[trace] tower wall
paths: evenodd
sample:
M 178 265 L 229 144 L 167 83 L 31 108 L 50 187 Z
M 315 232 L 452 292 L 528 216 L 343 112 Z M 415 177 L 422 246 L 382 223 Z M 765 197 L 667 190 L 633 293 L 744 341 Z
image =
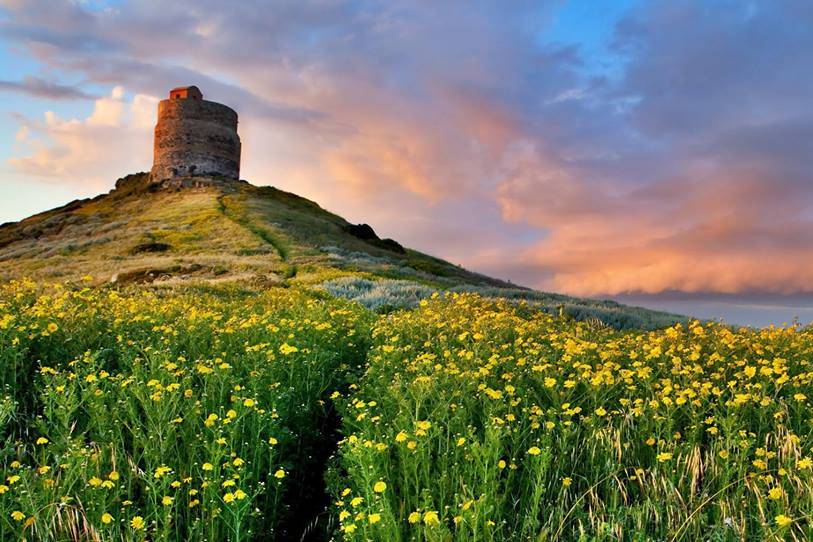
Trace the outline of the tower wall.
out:
M 167 99 L 160 102 L 158 108 L 158 120 L 155 128 L 154 145 L 154 162 L 151 175 L 153 181 L 159 181 L 176 177 L 210 175 L 224 176 L 235 179 L 239 178 L 241 144 L 237 131 L 238 117 L 236 112 L 225 105 L 199 99 Z

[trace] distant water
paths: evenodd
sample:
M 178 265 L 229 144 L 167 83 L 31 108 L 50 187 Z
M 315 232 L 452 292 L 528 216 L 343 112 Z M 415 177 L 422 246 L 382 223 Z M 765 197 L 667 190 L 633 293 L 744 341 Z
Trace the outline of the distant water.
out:
M 615 296 L 614 299 L 622 303 L 691 316 L 703 319 L 721 320 L 728 324 L 759 327 L 789 325 L 796 319 L 803 325 L 813 322 L 813 299 L 809 296 L 798 297 L 780 296 L 755 296 L 740 298 L 733 296 L 714 296 L 706 297 L 669 294 L 662 296 Z

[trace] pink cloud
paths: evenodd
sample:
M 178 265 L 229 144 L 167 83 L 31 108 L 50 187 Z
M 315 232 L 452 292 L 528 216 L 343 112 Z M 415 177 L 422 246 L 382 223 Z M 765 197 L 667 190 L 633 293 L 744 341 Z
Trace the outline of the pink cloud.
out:
M 626 190 L 617 184 L 604 191 L 594 189 L 588 197 L 577 179 L 564 180 L 566 188 L 551 196 L 545 191 L 533 192 L 529 187 L 552 186 L 543 182 L 530 183 L 509 179 L 500 186 L 500 199 L 506 219 L 526 221 L 549 231 L 548 237 L 523 252 L 520 261 L 526 266 L 546 271 L 548 276 L 536 286 L 581 295 L 598 295 L 641 292 L 656 293 L 667 291 L 736 293 L 760 291 L 785 294 L 810 291 L 813 277 L 813 256 L 806 248 L 813 245 L 813 223 L 800 196 L 767 173 L 741 171 L 727 165 L 723 171 L 701 178 L 666 181 L 643 189 Z M 546 175 L 537 169 L 533 175 Z
M 44 112 L 42 121 L 26 119 L 20 129 L 18 140 L 21 148 L 18 156 L 9 159 L 9 165 L 22 175 L 51 182 L 67 182 L 82 185 L 108 186 L 111 180 L 122 174 L 122 168 L 142 168 L 151 153 L 150 137 L 157 98 L 138 94 L 130 100 L 126 99 L 123 87 L 115 87 L 109 96 L 97 99 L 90 115 L 84 119 L 63 119 L 51 111 Z

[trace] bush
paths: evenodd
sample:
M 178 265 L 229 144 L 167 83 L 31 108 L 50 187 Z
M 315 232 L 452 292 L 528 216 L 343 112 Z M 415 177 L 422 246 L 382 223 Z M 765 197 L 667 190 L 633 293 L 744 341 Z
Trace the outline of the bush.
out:
M 333 295 L 358 302 L 370 310 L 381 312 L 390 310 L 412 308 L 416 307 L 421 300 L 429 297 L 437 291 L 432 288 L 411 281 L 395 280 L 380 280 L 376 281 L 357 277 L 345 277 L 323 283 L 321 287 Z

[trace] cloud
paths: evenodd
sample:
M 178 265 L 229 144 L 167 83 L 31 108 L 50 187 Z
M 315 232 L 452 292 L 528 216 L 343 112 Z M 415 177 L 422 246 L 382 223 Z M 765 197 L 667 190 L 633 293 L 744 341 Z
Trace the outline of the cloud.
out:
M 5 0 L 0 34 L 49 69 L 95 85 L 127 88 L 96 99 L 92 114 L 68 121 L 51 114 L 42 121 L 24 120 L 19 137 L 27 149 L 11 161 L 18 174 L 64 182 L 112 180 L 131 169 L 148 169 L 155 95 L 180 84 L 199 84 L 207 98 L 227 103 L 240 111 L 245 178 L 297 191 L 356 221 L 373 222 L 381 233 L 517 282 L 573 293 L 598 295 L 628 292 L 797 292 L 810 290 L 813 205 L 813 119 L 808 100 L 813 93 L 812 12 L 807 0 L 638 3 L 610 28 L 604 50 L 610 70 L 590 71 L 599 62 L 585 62 L 583 44 L 547 38 L 566 3 L 517 2 L 507 11 L 500 3 L 375 1 L 360 4 L 349 0 L 264 2 L 248 0 L 226 7 L 216 0 L 180 0 L 166 4 L 137 0 L 91 10 L 79 2 Z
M 786 294 L 811 291 L 810 250 L 813 245 L 813 173 L 807 165 L 813 149 L 813 120 L 806 97 L 813 88 L 810 57 L 797 53 L 813 46 L 807 20 L 795 18 L 798 2 L 727 4 L 715 10 L 700 2 L 683 2 L 672 5 L 646 6 L 618 24 L 613 46 L 631 56 L 621 79 L 606 90 L 606 100 L 628 98 L 633 105 L 614 117 L 614 123 L 635 135 L 633 139 L 612 138 L 604 143 L 609 159 L 551 161 L 537 145 L 527 161 L 513 160 L 507 169 L 496 193 L 506 219 L 545 228 L 549 236 L 525 250 L 522 258 L 528 279 L 548 288 L 589 295 L 666 291 L 742 293 L 767 292 Z M 639 163 L 650 164 L 657 158 L 662 164 L 641 169 Z M 560 144 L 553 155 L 563 158 Z
M 534 225 L 549 232 L 545 238 L 526 249 L 518 261 L 525 266 L 524 280 L 537 280 L 538 286 L 583 295 L 631 293 L 657 293 L 666 291 L 740 293 L 768 292 L 786 294 L 811 291 L 813 232 L 813 194 L 810 190 L 812 175 L 801 166 L 801 154 L 791 161 L 788 152 L 757 151 L 751 147 L 768 132 L 778 141 L 791 141 L 799 132 L 798 125 L 765 126 L 717 140 L 710 159 L 708 148 L 680 166 L 674 177 L 646 183 L 598 182 L 593 178 L 574 177 L 565 170 L 538 158 L 535 150 L 526 150 L 531 155 L 516 161 L 497 191 L 505 219 Z
M 807 115 L 809 110 L 803 105 L 813 90 L 813 78 L 806 75 L 810 68 L 810 58 L 802 52 L 813 47 L 810 10 L 805 0 L 756 1 L 747 3 L 725 0 L 712 7 L 702 1 L 688 1 L 645 6 L 618 24 L 614 46 L 633 55 L 617 91 L 621 95 L 636 96 L 639 100 L 630 117 L 632 123 L 650 136 L 687 137 L 706 137 L 722 130 L 748 123 L 766 123 L 800 114 Z
M 92 94 L 87 93 L 76 87 L 63 85 L 32 76 L 28 76 L 20 81 L 16 81 L 0 80 L 0 90 L 19 92 L 38 97 L 61 100 L 83 100 L 94 99 L 97 97 Z
M 90 115 L 83 119 L 64 119 L 49 111 L 44 113 L 42 120 L 23 119 L 17 139 L 24 149 L 20 156 L 9 159 L 9 163 L 17 172 L 28 177 L 49 182 L 67 182 L 77 185 L 102 189 L 108 188 L 111 181 L 127 172 L 143 170 L 151 154 L 151 130 L 157 104 L 157 98 L 138 94 L 128 100 L 122 87 L 115 87 L 108 96 L 97 99 Z

